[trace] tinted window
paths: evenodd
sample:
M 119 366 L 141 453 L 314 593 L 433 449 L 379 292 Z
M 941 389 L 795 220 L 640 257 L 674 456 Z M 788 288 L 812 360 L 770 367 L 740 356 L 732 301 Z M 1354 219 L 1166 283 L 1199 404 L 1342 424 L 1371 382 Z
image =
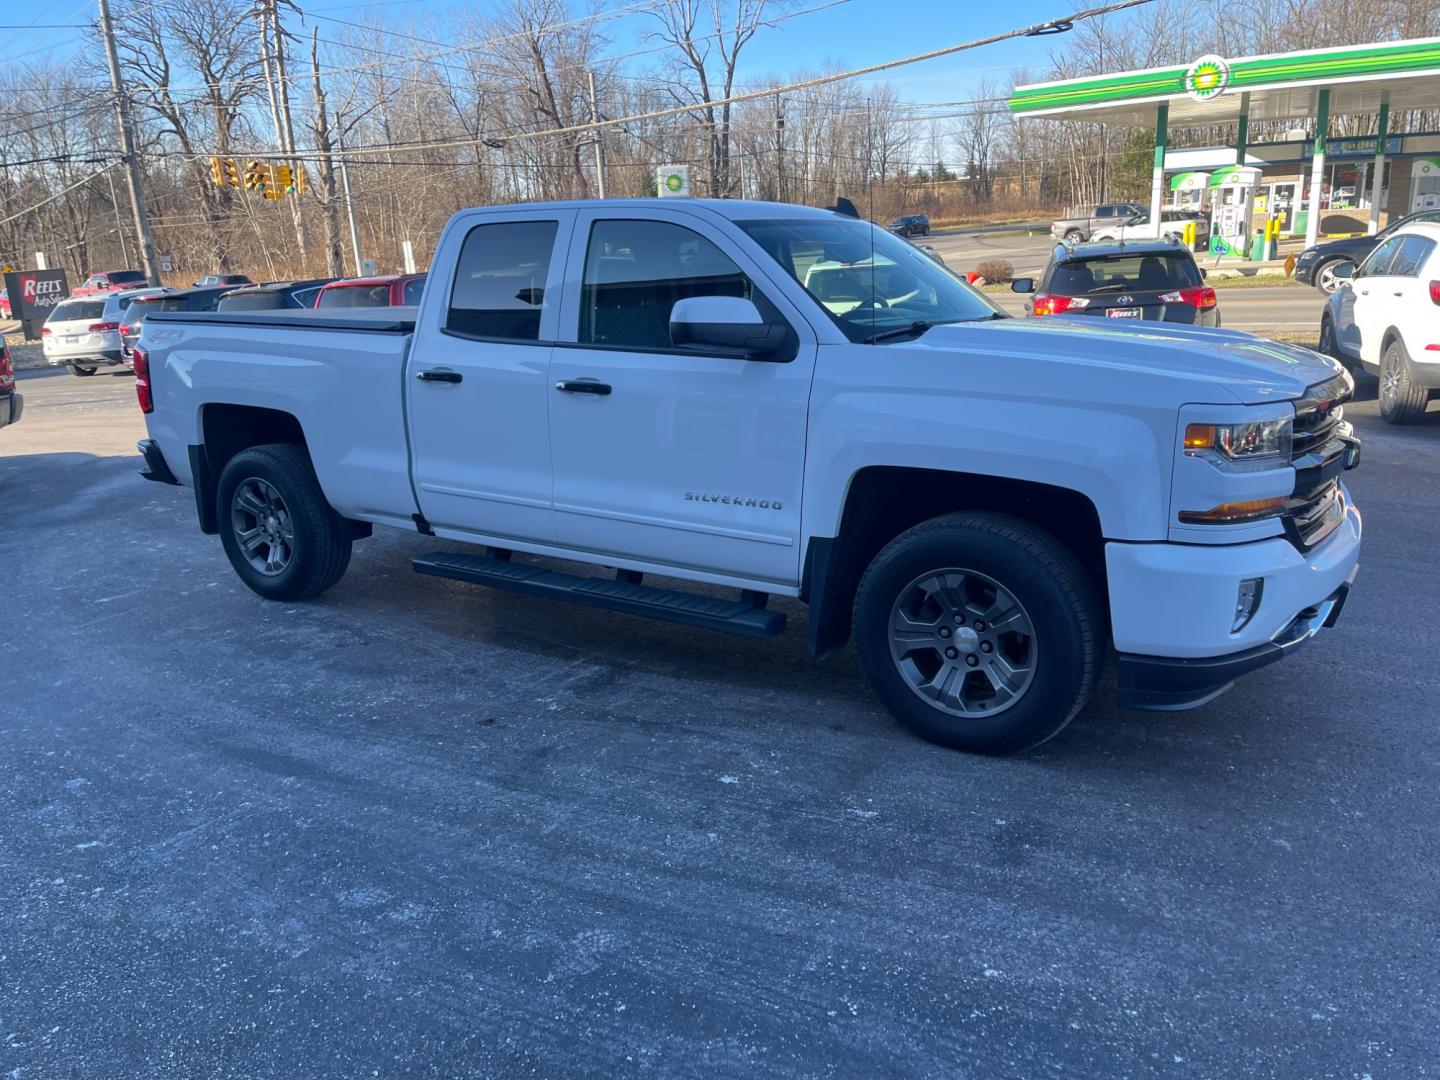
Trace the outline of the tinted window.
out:
M 419 305 L 425 282 L 425 278 L 419 278 L 405 283 L 403 290 L 403 304 L 409 306 Z
M 447 313 L 446 330 L 465 336 L 525 341 L 538 341 L 545 300 L 545 289 L 557 228 L 556 221 L 502 222 L 478 225 L 468 232 L 462 248 Z
M 229 294 L 222 298 L 216 308 L 221 312 L 237 311 L 275 310 L 286 306 L 286 300 L 283 294 L 275 292 L 256 292 L 248 293 L 243 292 Z
M 1076 296 L 1096 292 L 1147 291 L 1168 291 L 1200 285 L 1201 281 L 1193 260 L 1181 254 L 1155 253 L 1142 255 L 1127 255 L 1062 262 L 1055 266 L 1045 290 L 1062 295 Z
M 1403 242 L 1404 237 L 1395 236 L 1388 239 L 1373 251 L 1355 273 L 1355 277 L 1368 277 L 1384 275 L 1388 273 L 1388 269 L 1395 255 Z
M 147 281 L 143 272 L 137 271 L 120 271 L 108 275 L 109 281 L 113 284 L 138 282 L 143 283 Z
M 1390 275 L 1413 277 L 1419 274 L 1435 245 L 1433 241 L 1423 236 L 1409 235 L 1402 238 L 1402 243 L 1389 269 Z
M 386 284 L 341 286 L 323 291 L 316 306 L 323 309 L 386 307 L 390 305 L 390 285 Z
M 83 300 L 65 301 L 56 306 L 45 321 L 54 322 L 84 320 L 97 320 L 102 317 L 104 306 L 104 300 Z
M 592 227 L 584 270 L 579 341 L 616 347 L 671 348 L 669 322 L 671 309 L 679 299 L 717 295 L 751 298 L 751 284 L 738 267 L 711 242 L 688 228 L 664 222 L 621 220 L 596 222 Z
M 1115 208 L 1108 205 L 1103 205 L 1096 208 L 1095 216 L 1098 218 L 1106 218 L 1113 217 L 1115 213 Z
M 312 286 L 296 290 L 289 295 L 289 305 L 307 308 L 314 307 L 316 296 L 324 286 Z

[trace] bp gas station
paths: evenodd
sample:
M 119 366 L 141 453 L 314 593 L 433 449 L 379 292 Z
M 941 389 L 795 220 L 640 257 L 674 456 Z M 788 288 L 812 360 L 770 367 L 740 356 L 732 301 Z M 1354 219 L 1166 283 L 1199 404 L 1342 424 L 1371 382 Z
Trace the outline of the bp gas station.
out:
M 1440 208 L 1440 133 L 1391 132 L 1390 116 L 1435 106 L 1440 100 L 1440 37 L 1238 58 L 1207 55 L 1186 64 L 1016 87 L 1008 105 L 1017 119 L 1081 121 L 1153 130 L 1155 138 L 1150 221 L 1159 224 L 1164 207 L 1203 209 L 1211 215 L 1211 252 L 1248 258 L 1274 258 L 1277 239 L 1303 237 L 1306 247 L 1325 237 L 1373 233 L 1390 221 L 1419 209 Z M 1172 133 L 1225 126 L 1236 132 L 1231 145 L 1170 148 Z M 1333 132 L 1339 117 L 1374 117 L 1375 136 L 1339 137 Z M 1256 124 L 1278 134 L 1251 142 L 1250 132 Z

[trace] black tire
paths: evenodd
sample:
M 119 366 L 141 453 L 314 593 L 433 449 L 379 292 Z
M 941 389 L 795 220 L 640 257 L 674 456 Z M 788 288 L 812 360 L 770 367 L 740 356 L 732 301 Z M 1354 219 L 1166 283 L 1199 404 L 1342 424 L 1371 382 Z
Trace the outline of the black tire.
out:
M 1394 338 L 1385 344 L 1381 357 L 1379 399 L 1381 416 L 1388 424 L 1407 425 L 1419 422 L 1425 414 L 1430 395 L 1427 388 L 1415 385 L 1410 378 L 1408 353 L 1400 338 Z
M 75 376 L 86 377 L 95 375 L 98 369 L 97 367 L 73 363 L 69 365 L 71 371 Z
M 1317 351 L 1337 361 L 1348 370 L 1353 371 L 1352 361 L 1339 350 L 1334 328 L 1333 320 L 1327 311 L 1322 317 L 1319 339 L 1317 343 Z
M 1083 243 L 1086 239 L 1085 234 L 1080 229 L 1071 229 L 1066 231 L 1063 238 L 1066 243 L 1070 244 Z
M 305 449 L 292 444 L 268 444 L 241 451 L 226 464 L 218 482 L 216 511 L 223 547 L 238 576 L 255 593 L 270 600 L 293 601 L 317 596 L 335 584 L 347 570 L 353 545 L 348 524 L 328 505 Z M 278 494 L 290 530 L 289 557 L 277 572 L 267 573 L 253 565 L 238 534 L 242 521 L 255 517 L 236 506 L 237 490 L 258 480 Z
M 1022 520 L 995 512 L 952 513 L 920 524 L 891 541 L 868 566 L 857 590 L 854 612 L 854 637 L 862 670 L 875 695 L 900 722 L 922 738 L 949 747 L 985 754 L 1011 753 L 1039 745 L 1062 730 L 1083 707 L 1094 689 L 1102 658 L 1101 621 L 1095 587 L 1075 557 L 1050 534 Z M 993 714 L 960 716 L 932 702 L 911 684 L 891 650 L 891 622 L 906 593 L 928 575 L 956 567 L 1007 589 L 1033 627 L 1032 673 L 1015 700 Z M 963 622 L 952 639 L 958 645 Z

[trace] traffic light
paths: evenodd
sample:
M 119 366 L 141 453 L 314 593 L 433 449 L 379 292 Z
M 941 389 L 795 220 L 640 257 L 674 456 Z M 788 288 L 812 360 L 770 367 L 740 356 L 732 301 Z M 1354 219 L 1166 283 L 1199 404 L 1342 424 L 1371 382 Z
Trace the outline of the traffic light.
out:
M 289 165 L 273 165 L 269 165 L 271 182 L 265 193 L 267 198 L 274 200 L 279 200 L 292 190 L 292 171 Z
M 234 158 L 209 157 L 213 182 L 218 187 L 241 187 L 241 181 L 238 169 Z
M 266 164 L 260 161 L 250 160 L 246 164 L 243 180 L 243 186 L 246 191 L 257 191 L 264 192 L 268 175 L 268 170 Z
M 307 187 L 307 176 L 305 168 L 301 165 L 296 167 L 294 174 L 294 185 L 293 190 L 295 194 L 302 195 L 306 193 Z
M 226 175 L 222 159 L 215 156 L 209 157 L 213 182 L 218 187 L 222 187 L 226 186 Z

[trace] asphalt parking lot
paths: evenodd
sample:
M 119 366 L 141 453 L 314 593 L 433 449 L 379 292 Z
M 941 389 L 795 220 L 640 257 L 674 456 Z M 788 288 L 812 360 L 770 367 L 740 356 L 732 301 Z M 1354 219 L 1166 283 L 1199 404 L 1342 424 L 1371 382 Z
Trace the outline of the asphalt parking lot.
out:
M 1348 411 L 1367 444 L 1351 486 L 1367 527 L 1360 579 L 1338 627 L 1203 709 L 1180 716 L 1116 712 L 1112 683 L 1063 735 L 1028 756 L 985 760 L 935 748 L 904 734 L 865 693 L 848 653 L 811 668 L 803 658 L 802 608 L 778 642 L 752 642 L 414 576 L 407 561 L 445 544 L 385 529 L 358 547 L 348 577 L 315 603 L 268 605 L 240 586 L 215 539 L 197 532 L 190 492 L 141 481 L 132 444 L 143 433 L 129 378 L 22 372 L 27 414 L 0 439 L 0 1077 L 614 1077 L 1417 1078 L 1440 1075 L 1440 869 L 1439 651 L 1440 405 L 1415 429 L 1383 426 L 1369 387 Z

